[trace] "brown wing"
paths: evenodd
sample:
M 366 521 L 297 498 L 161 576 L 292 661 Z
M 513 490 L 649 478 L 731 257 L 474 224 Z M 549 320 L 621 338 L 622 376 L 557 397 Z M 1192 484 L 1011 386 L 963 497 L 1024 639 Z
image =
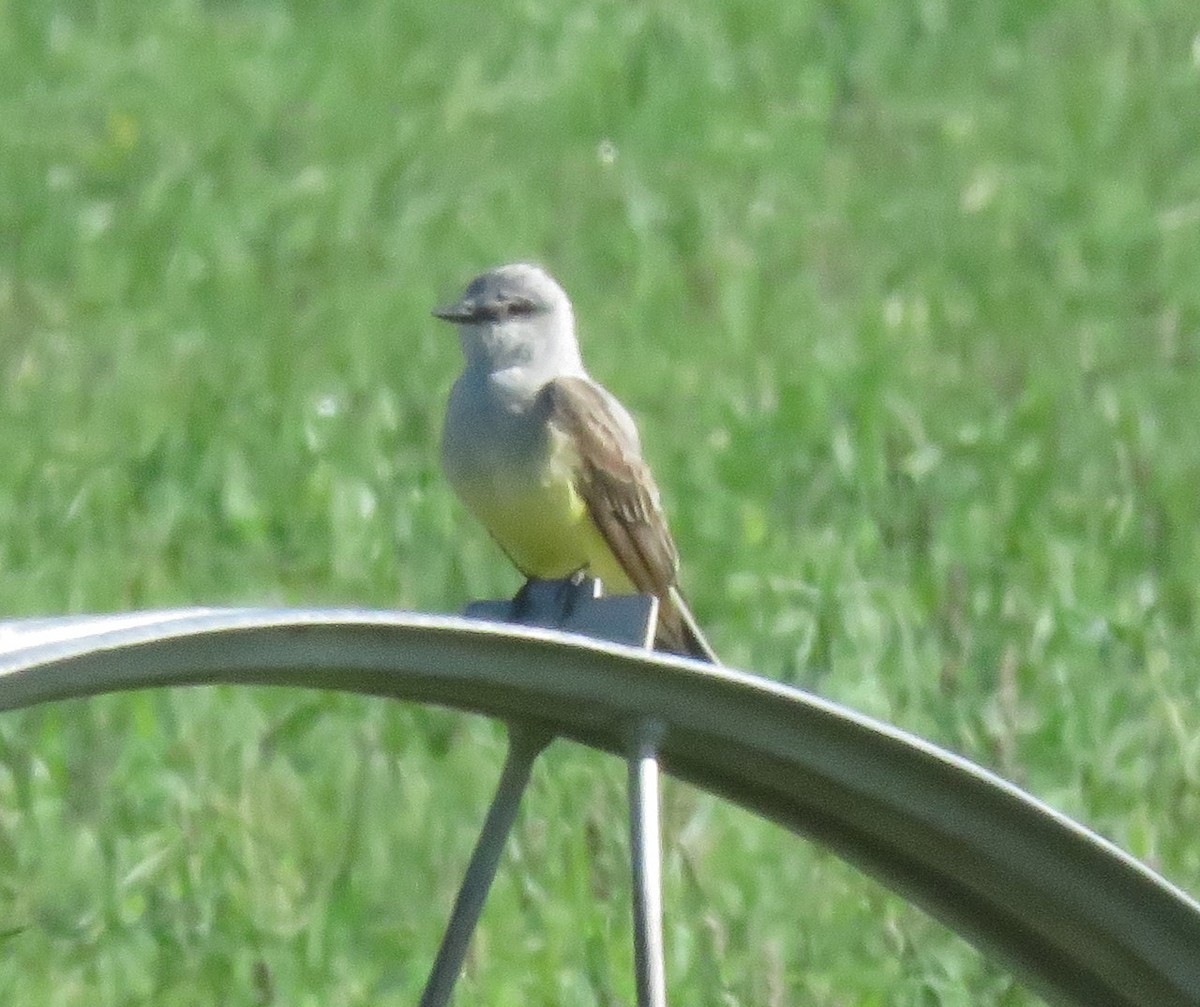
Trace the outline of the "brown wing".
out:
M 671 651 L 717 661 L 676 587 L 679 557 L 662 511 L 658 488 L 641 454 L 634 425 L 621 406 L 602 387 L 583 377 L 564 377 L 549 381 L 539 394 L 539 408 L 543 409 L 548 423 L 566 435 L 576 447 L 579 457 L 578 486 L 594 523 L 638 591 L 659 597 L 660 603 L 658 642 Z

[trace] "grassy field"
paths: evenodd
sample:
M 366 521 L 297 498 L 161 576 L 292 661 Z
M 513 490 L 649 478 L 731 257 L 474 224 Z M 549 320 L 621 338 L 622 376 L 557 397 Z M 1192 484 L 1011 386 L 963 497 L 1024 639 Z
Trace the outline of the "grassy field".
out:
M 456 611 L 468 598 L 511 594 L 518 579 L 451 497 L 436 466 L 441 407 L 460 358 L 454 337 L 427 313 L 481 268 L 520 257 L 546 262 L 573 295 L 590 369 L 634 409 L 669 506 L 696 612 L 729 663 L 808 688 L 926 736 L 993 768 L 1108 836 L 1194 893 L 1200 892 L 1200 116 L 1200 52 L 1192 2 L 839 3 L 506 3 L 7 0 L 0 4 L 0 606 L 5 616 L 205 603 L 330 603 Z M 504 749 L 498 726 L 432 710 L 283 690 L 208 689 L 111 697 L 0 716 L 0 1002 L 15 1005 L 402 1005 L 414 1002 Z M 678 1005 L 1023 1005 L 1038 1001 L 956 937 L 819 849 L 677 784 L 666 789 L 668 976 Z M 633 1001 L 621 765 L 562 745 L 544 759 L 460 988 L 459 1004 L 619 1005 Z

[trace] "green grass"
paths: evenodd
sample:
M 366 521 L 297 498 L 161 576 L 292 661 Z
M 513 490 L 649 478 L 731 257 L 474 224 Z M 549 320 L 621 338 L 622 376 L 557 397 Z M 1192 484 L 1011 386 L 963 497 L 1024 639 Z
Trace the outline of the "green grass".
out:
M 800 685 L 919 733 L 994 768 L 1200 893 L 1200 715 L 1197 711 L 1200 590 L 1200 135 L 1194 5 L 1179 0 L 807 5 L 790 2 L 433 4 L 406 0 L 329 4 L 7 0 L 0 4 L 0 606 L 6 616 L 205 603 L 340 603 L 453 611 L 471 597 L 511 594 L 518 580 L 450 496 L 435 463 L 441 407 L 460 360 L 454 338 L 427 311 L 481 268 L 523 256 L 545 261 L 573 294 L 590 369 L 635 409 L 669 506 L 696 611 L 729 663 Z M 300 692 L 220 688 L 111 697 L 0 716 L 0 1001 L 14 1005 L 411 1004 L 418 991 L 503 753 L 499 727 L 450 714 Z M 677 1004 L 1012 1005 L 1037 1001 L 957 938 L 817 848 L 677 784 L 666 790 L 668 975 Z M 633 1002 L 620 765 L 563 745 L 544 758 L 459 991 L 461 1003 L 618 1005 Z

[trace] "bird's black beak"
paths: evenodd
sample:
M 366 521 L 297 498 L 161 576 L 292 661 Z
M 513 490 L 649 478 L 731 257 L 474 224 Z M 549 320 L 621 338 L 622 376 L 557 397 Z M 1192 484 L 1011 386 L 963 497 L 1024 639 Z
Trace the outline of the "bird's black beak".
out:
M 472 299 L 468 298 L 453 304 L 436 308 L 431 312 L 434 317 L 453 323 L 468 323 L 477 319 L 478 315 L 478 304 Z

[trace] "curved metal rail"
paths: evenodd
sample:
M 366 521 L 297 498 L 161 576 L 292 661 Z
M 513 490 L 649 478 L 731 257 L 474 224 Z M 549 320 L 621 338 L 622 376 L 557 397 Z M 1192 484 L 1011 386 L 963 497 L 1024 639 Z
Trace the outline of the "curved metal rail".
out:
M 179 611 L 0 623 L 0 710 L 133 688 L 220 683 L 271 684 L 349 691 L 436 704 L 528 724 L 614 754 L 628 755 L 630 731 L 651 720 L 663 727 L 656 751 L 664 770 L 820 842 L 931 913 L 1055 1002 L 1085 1005 L 1200 1005 L 1200 904 L 1099 837 L 989 773 L 920 739 L 782 685 L 722 668 L 569 635 L 449 617 L 363 611 L 246 609 Z

